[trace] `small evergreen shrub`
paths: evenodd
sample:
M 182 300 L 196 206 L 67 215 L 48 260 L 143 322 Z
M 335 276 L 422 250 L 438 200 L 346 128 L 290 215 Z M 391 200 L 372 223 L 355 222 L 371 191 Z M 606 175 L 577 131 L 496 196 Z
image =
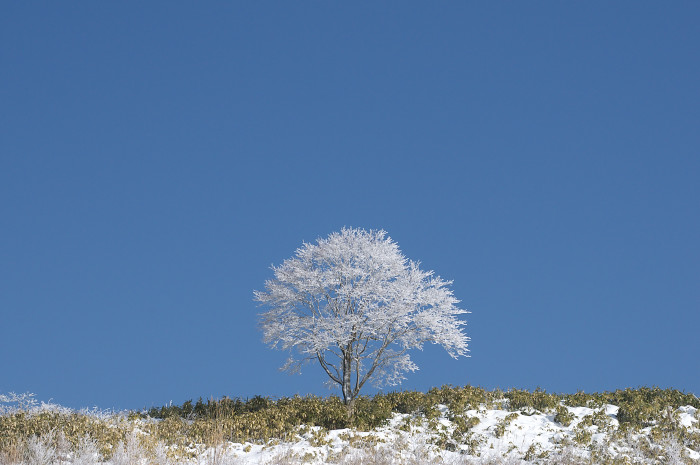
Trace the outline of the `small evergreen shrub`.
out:
M 566 407 L 562 406 L 557 406 L 557 412 L 554 418 L 554 421 L 566 427 L 569 426 L 575 417 Z
M 514 420 L 520 415 L 516 412 L 517 413 L 512 413 L 505 416 L 496 426 L 494 433 L 497 438 L 502 437 L 510 424 Z
M 529 407 L 544 413 L 555 410 L 559 405 L 561 399 L 558 395 L 546 393 L 547 392 L 538 388 L 533 393 L 525 390 L 512 389 L 504 394 L 508 402 L 509 409 L 513 411 L 517 410 L 521 410 Z
M 564 405 L 572 407 L 577 407 L 600 408 L 606 403 L 605 395 L 597 393 L 589 394 L 582 391 L 577 391 L 576 393 L 563 396 Z
M 356 399 L 355 411 L 353 416 L 349 422 L 351 426 L 361 430 L 370 430 L 382 425 L 391 417 L 393 405 L 387 396 L 379 394 L 371 398 L 364 396 Z
M 428 406 L 434 407 L 438 404 L 446 405 L 452 412 L 459 413 L 467 409 L 478 409 L 482 406 L 489 408 L 493 406 L 496 401 L 500 399 L 501 395 L 500 391 L 489 392 L 482 388 L 469 386 L 460 387 L 456 387 L 449 385 L 445 385 L 440 388 L 432 388 L 426 395 L 426 399 Z
M 415 414 L 423 412 L 426 406 L 426 396 L 424 393 L 415 391 L 404 391 L 402 392 L 389 392 L 386 396 L 392 406 L 392 410 L 398 413 L 407 414 Z

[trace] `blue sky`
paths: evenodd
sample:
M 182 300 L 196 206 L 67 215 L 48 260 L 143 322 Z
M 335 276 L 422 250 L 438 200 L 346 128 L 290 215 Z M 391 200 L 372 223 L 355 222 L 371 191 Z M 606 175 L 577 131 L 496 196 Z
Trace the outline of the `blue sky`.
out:
M 472 358 L 455 361 L 435 346 L 414 355 L 420 369 L 400 387 L 421 390 L 444 384 L 575 392 L 658 385 L 700 394 L 700 285 L 700 91 L 700 5 L 696 2 L 117 2 L 5 2 L 0 17 L 0 351 L 3 356 L 0 392 L 30 392 L 70 407 L 138 408 L 211 396 L 327 394 L 320 368 L 311 365 L 298 377 L 277 371 L 286 354 L 268 349 L 261 341 L 253 295 L 272 275 L 269 266 L 290 257 L 298 246 L 346 226 L 387 230 L 408 257 L 454 282 L 452 289 L 466 310 Z

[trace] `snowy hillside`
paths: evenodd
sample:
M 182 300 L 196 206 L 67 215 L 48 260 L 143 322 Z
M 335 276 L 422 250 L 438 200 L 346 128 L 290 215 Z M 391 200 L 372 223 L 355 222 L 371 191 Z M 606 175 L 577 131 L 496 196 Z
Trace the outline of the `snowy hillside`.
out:
M 159 420 L 143 413 L 102 414 L 93 412 L 76 412 L 46 404 L 5 409 L 0 419 L 0 463 L 37 465 L 109 463 L 113 465 L 192 463 L 200 465 L 293 464 L 487 464 L 553 463 L 558 464 L 700 464 L 700 410 L 692 405 L 657 408 L 654 417 L 631 417 L 650 410 L 648 404 L 624 404 L 624 408 L 609 403 L 587 406 L 570 406 L 555 396 L 543 394 L 538 398 L 558 402 L 539 411 L 530 405 L 512 406 L 518 400 L 527 405 L 528 392 L 514 391 L 499 398 L 487 403 L 462 410 L 438 402 L 430 409 L 408 413 L 393 412 L 375 428 L 326 429 L 319 426 L 298 425 L 278 437 L 259 440 L 238 441 L 227 439 L 234 430 L 226 430 L 224 420 L 211 420 L 213 429 L 203 435 L 205 424 L 196 419 L 167 418 Z M 240 416 L 251 422 L 243 428 L 251 432 L 256 426 L 253 417 Z M 641 394 L 662 393 L 668 392 L 647 390 Z M 462 388 L 449 388 L 452 396 Z M 635 426 L 635 418 L 647 418 Z M 695 403 L 697 397 L 684 395 Z M 283 418 L 275 412 L 278 423 Z
M 324 432 L 315 427 L 301 432 L 296 440 L 282 442 L 275 441 L 265 444 L 228 444 L 221 449 L 204 451 L 201 458 L 211 460 L 213 455 L 221 454 L 222 463 L 247 464 L 273 463 L 408 464 L 435 463 L 455 464 L 542 463 L 610 463 L 615 459 L 622 464 L 625 456 L 629 463 L 700 463 L 700 450 L 684 447 L 671 435 L 652 439 L 652 427 L 648 427 L 637 433 L 618 435 L 619 424 L 616 418 L 617 406 L 606 405 L 599 409 L 580 407 L 568 409 L 574 417 L 568 427 L 554 421 L 554 415 L 528 412 L 510 412 L 502 410 L 471 410 L 466 412 L 468 418 L 477 420 L 465 439 L 453 442 L 449 440 L 457 437 L 458 425 L 449 419 L 451 415 L 446 406 L 441 406 L 441 416 L 432 422 L 415 415 L 395 414 L 388 425 L 371 432 L 360 432 L 347 429 Z M 679 425 L 694 433 L 700 433 L 697 408 L 680 407 L 675 413 Z
M 229 444 L 226 456 L 234 463 L 248 464 L 269 463 L 347 463 L 387 463 L 408 464 L 431 463 L 461 464 L 504 463 L 609 463 L 616 459 L 622 464 L 624 456 L 631 463 L 700 463 L 700 451 L 683 446 L 671 435 L 652 438 L 652 427 L 648 427 L 637 433 L 619 434 L 619 424 L 615 416 L 618 408 L 612 405 L 606 405 L 599 409 L 582 407 L 567 408 L 574 417 L 568 427 L 554 421 L 554 415 L 528 412 L 511 412 L 500 410 L 471 410 L 466 412 L 469 419 L 478 419 L 465 438 L 449 446 L 460 427 L 450 419 L 450 412 L 442 405 L 442 415 L 433 423 L 415 415 L 395 414 L 388 425 L 369 433 L 346 430 L 335 430 L 320 435 L 317 430 L 308 431 L 295 441 L 271 445 Z M 697 409 L 688 406 L 679 408 L 676 413 L 679 425 L 696 434 L 700 432 Z

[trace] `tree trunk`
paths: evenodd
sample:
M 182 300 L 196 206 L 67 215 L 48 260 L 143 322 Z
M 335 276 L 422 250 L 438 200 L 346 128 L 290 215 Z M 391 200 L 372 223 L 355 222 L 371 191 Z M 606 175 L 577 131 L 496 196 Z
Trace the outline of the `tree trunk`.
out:
M 352 398 L 349 403 L 346 404 L 347 414 L 348 419 L 350 420 L 353 418 L 355 410 L 355 398 Z
M 352 365 L 351 350 L 347 349 L 344 353 L 343 364 L 343 381 L 342 385 L 343 399 L 345 405 L 348 411 L 348 418 L 351 418 L 354 412 L 354 397 L 351 383 L 352 379 Z

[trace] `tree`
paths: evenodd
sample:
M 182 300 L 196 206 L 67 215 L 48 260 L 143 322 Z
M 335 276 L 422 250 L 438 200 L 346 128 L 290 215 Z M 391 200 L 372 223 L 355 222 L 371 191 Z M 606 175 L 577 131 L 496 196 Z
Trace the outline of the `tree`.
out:
M 352 416 L 355 399 L 366 382 L 371 379 L 374 386 L 395 385 L 405 379 L 404 374 L 418 369 L 407 352 L 412 349 L 422 349 L 425 343 L 441 344 L 451 357 L 467 356 L 469 339 L 461 329 L 466 323 L 457 318 L 458 314 L 470 313 L 455 306 L 459 302 L 448 287 L 452 282 L 443 280 L 432 272 L 420 270 L 419 263 L 407 259 L 385 231 L 345 228 L 313 244 L 306 243 L 278 267 L 273 266 L 274 278 L 266 281 L 264 291 L 255 291 L 255 300 L 270 308 L 259 316 L 265 342 L 273 348 L 290 351 L 290 357 L 282 369 L 297 372 L 306 361 L 317 361 L 330 379 L 329 384 L 340 386 L 344 403 Z

